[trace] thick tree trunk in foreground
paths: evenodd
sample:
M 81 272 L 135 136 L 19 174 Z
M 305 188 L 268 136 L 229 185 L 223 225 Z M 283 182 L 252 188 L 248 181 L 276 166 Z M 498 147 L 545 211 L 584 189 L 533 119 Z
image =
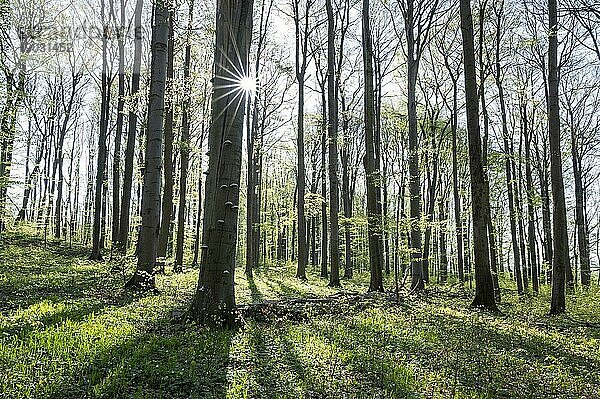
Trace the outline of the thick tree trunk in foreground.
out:
M 373 87 L 373 55 L 369 15 L 369 0 L 363 0 L 362 21 L 362 36 L 365 89 L 364 100 L 365 137 L 366 151 L 364 162 L 367 192 L 367 210 L 370 277 L 369 291 L 383 291 L 382 272 L 383 268 L 382 227 L 382 219 L 380 202 L 381 194 L 380 186 L 381 177 L 378 159 L 376 156 L 374 132 L 375 124 L 375 103 Z
M 148 129 L 146 139 L 145 164 L 141 204 L 141 227 L 139 239 L 137 267 L 135 273 L 126 285 L 142 289 L 154 289 L 154 267 L 156 262 L 159 227 L 162 150 L 164 103 L 167 66 L 167 56 L 169 21 L 169 12 L 167 7 L 166 0 L 157 0 L 154 10 L 155 14 L 151 45 L 152 54 L 149 98 L 148 109 Z
M 239 190 L 241 167 L 244 108 L 244 91 L 231 89 L 231 79 L 241 79 L 229 71 L 240 71 L 247 74 L 248 68 L 248 56 L 252 32 L 253 0 L 220 0 L 217 4 L 214 81 L 211 124 L 209 134 L 209 167 L 206 185 L 205 205 L 203 231 L 203 243 L 199 279 L 191 310 L 193 318 L 202 324 L 223 325 L 231 327 L 235 325 L 235 308 L 234 277 L 239 205 Z
M 566 311 L 565 297 L 565 283 L 566 271 L 570 266 L 567 227 L 566 210 L 562 169 L 560 133 L 559 98 L 558 53 L 558 39 L 557 0 L 548 0 L 549 30 L 548 65 L 548 123 L 550 147 L 552 197 L 554 205 L 553 220 L 553 244 L 552 289 L 550 314 L 561 314 Z
M 475 263 L 475 279 L 476 291 L 472 306 L 481 307 L 495 311 L 497 310 L 494 294 L 494 285 L 490 269 L 487 213 L 486 209 L 489 205 L 489 194 L 486 189 L 486 178 L 482 160 L 482 144 L 480 135 L 479 116 L 479 103 L 476 77 L 474 43 L 472 13 L 469 0 L 460 0 L 461 29 L 463 41 L 463 50 L 465 77 L 465 83 L 470 170 L 473 226 L 473 239 Z

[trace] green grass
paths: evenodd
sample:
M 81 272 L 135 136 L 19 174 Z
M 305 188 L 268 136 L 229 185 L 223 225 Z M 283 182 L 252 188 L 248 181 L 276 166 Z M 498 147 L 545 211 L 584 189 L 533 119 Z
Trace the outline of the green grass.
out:
M 123 282 L 133 266 L 133 259 L 125 259 L 126 272 L 111 273 L 113 264 L 87 261 L 87 250 L 50 241 L 45 247 L 32 231 L 21 230 L 4 236 L 0 254 L 0 398 L 433 398 L 600 398 L 600 328 L 600 291 L 595 288 L 568 296 L 568 316 L 547 317 L 549 290 L 545 286 L 539 296 L 517 297 L 509 281 L 503 281 L 502 316 L 467 309 L 472 292 L 458 285 L 430 287 L 425 295 L 407 297 L 405 292 L 399 304 L 375 298 L 366 306 L 350 306 L 341 312 L 316 316 L 302 323 L 279 319 L 266 324 L 248 321 L 238 333 L 171 323 L 173 313 L 185 310 L 195 288 L 198 271 L 190 269 L 178 276 L 170 272 L 157 278 L 159 295 L 135 296 L 123 290 Z M 260 271 L 248 282 L 240 271 L 235 278 L 239 304 L 284 297 L 325 296 L 338 292 L 312 272 L 307 283 L 293 278 L 293 263 Z M 353 281 L 343 281 L 344 290 L 364 292 L 368 283 L 368 275 L 359 273 Z

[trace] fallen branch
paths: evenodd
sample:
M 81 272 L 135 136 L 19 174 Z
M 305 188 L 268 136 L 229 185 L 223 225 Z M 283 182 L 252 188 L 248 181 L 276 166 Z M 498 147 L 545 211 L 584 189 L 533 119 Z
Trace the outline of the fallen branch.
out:
M 337 314 L 346 311 L 350 308 L 353 310 L 361 310 L 376 304 L 395 302 L 393 293 L 377 293 L 371 292 L 362 294 L 355 292 L 342 292 L 326 297 L 317 297 L 297 298 L 274 300 L 269 300 L 257 303 L 240 305 L 238 311 L 243 320 L 250 319 L 260 322 L 267 322 L 280 320 L 303 321 L 315 316 L 326 314 Z

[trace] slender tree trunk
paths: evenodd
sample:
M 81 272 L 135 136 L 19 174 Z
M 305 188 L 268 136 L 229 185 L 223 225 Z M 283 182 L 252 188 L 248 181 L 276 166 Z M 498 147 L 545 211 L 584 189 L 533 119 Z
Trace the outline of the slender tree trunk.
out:
M 195 233 L 194 237 L 195 239 L 194 250 L 194 254 L 192 264 L 195 268 L 198 264 L 198 260 L 200 247 L 201 243 L 200 238 L 200 232 L 202 212 L 202 182 L 203 178 L 202 161 L 202 151 L 203 140 L 205 132 L 205 124 L 204 119 L 202 123 L 201 134 L 201 139 L 199 145 L 200 150 L 199 152 L 198 165 L 197 198 L 197 203 Z M 206 85 L 204 88 L 206 89 Z
M 309 14 L 310 2 L 306 2 L 306 7 L 302 30 L 301 25 L 299 5 L 299 1 L 294 1 L 293 5 L 294 9 L 295 35 L 295 69 L 298 86 L 297 147 L 298 152 L 297 167 L 298 172 L 297 177 L 297 183 L 298 197 L 297 206 L 298 240 L 298 263 L 296 277 L 302 279 L 306 279 L 306 266 L 308 259 L 305 208 L 305 161 L 304 138 L 304 94 L 305 76 L 307 65 L 307 53 Z
M 203 247 L 198 285 L 193 301 L 191 312 L 194 318 L 202 324 L 226 325 L 232 328 L 235 324 L 235 307 L 234 278 L 237 237 L 242 148 L 244 92 L 228 90 L 231 79 L 241 79 L 234 76 L 228 71 L 240 71 L 247 74 L 248 68 L 248 55 L 251 41 L 253 0 L 218 0 L 217 7 L 213 99 L 209 139 L 209 167 L 206 185 L 205 207 L 203 229 Z
M 102 246 L 102 231 L 103 195 L 104 180 L 106 167 L 108 120 L 108 100 L 109 92 L 107 70 L 107 44 L 109 27 L 105 20 L 105 1 L 101 0 L 101 11 L 103 27 L 102 48 L 102 68 L 101 91 L 101 105 L 100 126 L 98 140 L 97 167 L 96 172 L 94 202 L 93 236 L 92 239 L 92 252 L 90 258 L 94 260 L 102 260 L 101 250 Z
M 120 0 L 120 26 L 118 30 L 118 52 L 119 56 L 118 75 L 118 98 L 116 127 L 113 162 L 112 181 L 113 185 L 112 190 L 112 204 L 113 208 L 112 227 L 112 245 L 119 247 L 119 234 L 121 190 L 120 172 L 121 164 L 121 145 L 124 115 L 125 91 L 125 61 L 124 36 L 126 27 L 125 14 L 125 0 Z
M 330 229 L 330 242 L 331 270 L 329 282 L 329 286 L 333 287 L 337 287 L 341 286 L 339 274 L 339 225 L 338 221 L 339 207 L 338 164 L 338 145 L 337 141 L 338 129 L 338 108 L 336 92 L 336 80 L 335 67 L 336 63 L 335 38 L 335 18 L 332 4 L 332 0 L 326 0 L 326 4 L 328 27 L 327 52 L 328 68 L 328 73 L 327 77 L 328 83 L 328 139 L 329 161 L 330 205 L 329 209 Z
M 439 237 L 440 259 L 440 266 L 439 279 L 440 283 L 444 284 L 447 282 L 448 270 L 447 246 L 446 235 L 446 200 L 441 200 L 443 201 L 439 201 L 439 212 L 440 228 Z
M 320 275 L 323 279 L 328 277 L 328 228 L 327 205 L 326 201 L 327 195 L 326 163 L 327 145 L 327 128 L 328 124 L 327 119 L 327 104 L 325 96 L 325 89 L 322 87 L 322 118 L 321 151 L 321 193 L 322 197 L 321 210 L 321 220 L 322 224 L 321 233 L 321 270 Z
M 375 126 L 375 103 L 373 81 L 373 56 L 371 32 L 370 25 L 369 0 L 363 0 L 362 19 L 362 36 L 365 90 L 364 99 L 365 138 L 366 150 L 364 163 L 367 191 L 367 212 L 368 234 L 370 277 L 369 291 L 383 291 L 382 273 L 383 269 L 382 227 L 381 200 L 381 174 L 379 160 L 376 154 L 374 130 Z
M 411 227 L 410 242 L 411 270 L 411 291 L 420 291 L 424 289 L 425 285 L 425 281 L 422 258 L 422 250 L 420 220 L 421 216 L 421 195 L 419 161 L 418 135 L 417 126 L 416 91 L 416 85 L 418 74 L 418 60 L 416 59 L 415 46 L 414 0 L 408 0 L 406 8 L 405 26 L 407 46 L 407 58 L 408 79 L 407 77 L 408 115 L 409 157 L 409 171 L 410 179 L 409 183 L 410 203 L 410 223 Z
M 452 176 L 453 188 L 454 210 L 455 227 L 456 231 L 457 265 L 458 278 L 461 283 L 465 280 L 464 271 L 463 246 L 463 226 L 462 221 L 459 188 L 458 177 L 457 142 L 458 124 L 457 83 L 454 79 L 453 82 L 453 101 L 452 122 L 451 126 L 452 134 Z
M 586 218 L 585 205 L 585 194 L 582 176 L 581 160 L 578 154 L 577 145 L 577 139 L 573 131 L 571 134 L 573 171 L 575 187 L 575 200 L 576 204 L 575 209 L 576 216 L 575 221 L 577 233 L 577 238 L 581 275 L 581 285 L 587 288 L 590 284 L 591 276 L 590 261 L 589 238 Z
M 137 0 L 134 15 L 134 52 L 133 65 L 130 95 L 132 99 L 131 109 L 128 116 L 128 126 L 124 168 L 124 174 L 122 196 L 120 208 L 119 236 L 118 243 L 121 251 L 126 252 L 128 243 L 130 220 L 131 199 L 132 195 L 135 148 L 135 144 L 137 131 L 137 106 L 138 102 L 137 98 L 139 89 L 140 81 L 142 34 L 142 16 L 143 0 Z
M 167 64 L 167 59 L 170 13 L 165 0 L 157 0 L 154 6 L 154 25 L 152 29 L 152 39 L 151 44 L 152 50 L 151 71 L 148 110 L 148 129 L 146 137 L 145 166 L 141 205 L 141 228 L 139 238 L 139 249 L 137 267 L 135 273 L 126 285 L 141 289 L 154 289 L 154 267 L 156 262 L 158 245 L 161 177 L 163 126 Z
M 164 167 L 164 178 L 163 195 L 161 215 L 160 229 L 158 241 L 158 257 L 166 257 L 172 230 L 171 225 L 173 206 L 173 193 L 174 179 L 173 175 L 174 171 L 173 164 L 173 143 L 174 139 L 173 132 L 173 115 L 174 111 L 173 96 L 173 74 L 174 52 L 174 35 L 173 18 L 174 12 L 170 10 L 169 27 L 167 73 L 167 91 L 168 95 L 165 102 L 166 108 L 166 113 L 164 123 L 164 155 L 163 159 Z M 161 2 L 167 0 L 157 0 Z
M 516 163 L 513 156 L 513 175 L 516 181 L 514 182 L 513 187 L 515 191 L 514 195 L 515 199 L 515 205 L 517 217 L 519 234 L 519 247 L 521 259 L 521 264 L 523 284 L 525 292 L 528 292 L 529 280 L 528 258 L 527 255 L 525 241 L 525 230 L 522 215 L 523 214 L 521 190 L 521 184 L 523 180 L 521 164 L 520 160 L 522 156 L 522 134 L 519 135 L 519 150 L 517 158 L 519 159 L 518 172 L 515 165 Z
M 183 265 L 184 246 L 185 236 L 185 223 L 188 169 L 189 161 L 189 154 L 191 146 L 190 139 L 190 127 L 189 114 L 191 91 L 190 71 L 191 67 L 191 40 L 194 0 L 189 0 L 189 12 L 184 65 L 184 97 L 182 109 L 182 126 L 180 150 L 181 163 L 179 195 L 178 218 L 177 231 L 176 254 L 174 268 L 175 272 L 181 272 Z
M 486 177 L 482 157 L 482 147 L 479 122 L 479 104 L 476 73 L 472 13 L 469 0 L 460 0 L 461 29 L 463 41 L 463 50 L 465 77 L 465 83 L 470 170 L 473 226 L 473 239 L 475 262 L 475 281 L 476 291 L 472 306 L 482 307 L 493 311 L 497 310 L 494 294 L 494 287 L 490 267 L 489 256 L 488 225 L 486 208 L 489 207 L 489 194 L 486 189 Z
M 522 105 L 523 113 L 522 117 L 524 129 L 525 151 L 526 196 L 527 202 L 528 224 L 528 246 L 530 259 L 529 260 L 531 271 L 533 293 L 539 293 L 539 281 L 537 261 L 537 255 L 535 234 L 535 215 L 534 200 L 535 194 L 533 186 L 531 163 L 532 162 L 530 146 L 531 148 L 531 137 L 533 133 L 529 131 L 527 124 L 527 110 L 526 105 Z
M 548 0 L 549 30 L 548 65 L 548 122 L 550 149 L 552 197 L 554 206 L 553 221 L 553 254 L 552 277 L 551 314 L 559 314 L 565 312 L 566 308 L 565 299 L 565 284 L 566 270 L 570 268 L 565 199 L 562 172 L 562 158 L 560 138 L 559 91 L 558 58 L 558 33 L 557 0 Z

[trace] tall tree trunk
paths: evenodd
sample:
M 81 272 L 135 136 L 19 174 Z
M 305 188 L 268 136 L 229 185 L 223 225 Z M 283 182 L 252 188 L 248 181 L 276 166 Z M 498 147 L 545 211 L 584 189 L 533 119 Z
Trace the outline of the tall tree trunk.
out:
M 312 3 L 308 0 L 305 4 L 306 9 L 301 22 L 299 1 L 293 1 L 294 12 L 295 34 L 295 71 L 298 84 L 297 147 L 298 154 L 297 165 L 297 181 L 298 199 L 297 203 L 298 243 L 298 261 L 296 277 L 302 279 L 306 279 L 306 267 L 308 260 L 305 208 L 305 160 L 304 137 L 304 95 L 305 75 L 307 67 L 308 36 L 309 32 L 309 10 Z
M 102 246 L 102 233 L 103 193 L 104 181 L 106 165 L 108 121 L 109 85 L 107 73 L 107 44 L 109 32 L 109 28 L 108 24 L 105 20 L 105 1 L 101 0 L 101 15 L 103 27 L 102 48 L 102 67 L 101 90 L 101 105 L 100 126 L 98 140 L 98 147 L 96 177 L 95 182 L 94 205 L 93 233 L 92 242 L 92 252 L 90 258 L 94 260 L 102 260 L 101 250 Z
M 327 119 L 327 103 L 325 95 L 325 89 L 323 86 L 321 90 L 322 97 L 321 106 L 322 106 L 321 147 L 321 193 L 322 197 L 321 208 L 321 220 L 322 224 L 321 233 L 321 268 L 320 275 L 323 279 L 328 277 L 328 226 L 327 205 L 326 201 L 327 197 L 326 161 L 327 149 L 327 128 L 328 124 Z
M 479 107 L 476 72 L 472 14 L 469 0 L 460 0 L 461 29 L 463 41 L 463 50 L 465 77 L 465 84 L 470 168 L 473 227 L 473 241 L 475 261 L 475 297 L 471 306 L 482 307 L 496 312 L 497 308 L 495 301 L 493 281 L 490 268 L 489 258 L 488 223 L 486 210 L 489 206 L 489 194 L 486 189 L 486 177 L 482 157 L 482 147 L 479 122 Z
M 515 183 L 513 177 L 511 164 L 512 152 L 509 137 L 506 104 L 502 82 L 502 76 L 500 60 L 500 51 L 501 35 L 500 30 L 502 25 L 503 7 L 497 14 L 495 45 L 495 79 L 498 91 L 501 115 L 502 131 L 503 142 L 505 157 L 505 172 L 506 176 L 509 213 L 512 248 L 513 252 L 513 260 L 515 276 L 519 295 L 524 294 L 523 281 L 521 271 L 521 258 L 517 233 L 517 214 L 515 209 L 514 188 Z
M 517 171 L 515 157 L 513 157 L 513 175 L 516 181 L 515 181 L 513 186 L 515 190 L 514 197 L 515 195 L 515 205 L 518 218 L 519 241 L 519 245 L 521 260 L 523 285 L 526 293 L 529 285 L 528 264 L 528 260 L 525 242 L 525 230 L 522 216 L 523 212 L 522 203 L 522 192 L 521 187 L 523 179 L 521 163 L 522 151 L 522 133 L 519 136 L 519 150 L 517 157 L 516 157 L 519 161 L 518 171 Z
M 440 226 L 439 239 L 440 257 L 439 282 L 443 284 L 446 283 L 448 274 L 448 260 L 447 255 L 446 232 L 446 208 L 447 204 L 445 199 L 439 202 L 439 214 Z
M 489 170 L 488 165 L 488 151 L 489 129 L 489 114 L 487 108 L 487 103 L 485 93 L 485 84 L 487 67 L 484 62 L 484 58 L 483 54 L 485 43 L 484 44 L 485 26 L 485 13 L 487 5 L 487 0 L 480 5 L 479 24 L 479 49 L 480 81 L 479 92 L 484 125 L 482 157 L 483 165 L 486 170 Z M 491 211 L 491 208 L 488 203 L 486 210 L 487 215 L 489 247 L 490 253 L 490 264 L 496 301 L 500 303 L 501 296 L 498 278 L 496 240 Z M 485 180 L 486 190 L 489 194 L 489 175 Z
M 120 190 L 121 146 L 124 114 L 125 92 L 125 61 L 124 38 L 126 26 L 125 15 L 125 0 L 120 0 L 120 26 L 117 32 L 119 61 L 118 68 L 118 98 L 116 127 L 113 162 L 112 181 L 113 185 L 112 190 L 112 204 L 113 208 L 112 227 L 112 245 L 119 247 L 119 238 L 120 208 L 121 194 Z
M 58 171 L 58 177 L 57 196 L 55 206 L 55 225 L 54 234 L 56 238 L 61 238 L 62 218 L 62 211 L 64 175 L 63 171 L 64 153 L 63 149 L 68 127 L 68 123 L 71 117 L 72 112 L 78 85 L 82 76 L 76 72 L 72 72 L 71 79 L 71 89 L 68 101 L 64 108 L 64 114 L 61 129 L 60 127 L 56 158 Z
M 201 323 L 226 325 L 232 327 L 235 323 L 235 306 L 234 279 L 239 201 L 239 187 L 241 171 L 241 158 L 243 127 L 243 92 L 229 90 L 231 79 L 241 79 L 228 71 L 240 71 L 247 74 L 248 68 L 248 54 L 251 41 L 253 0 L 218 0 L 217 5 L 213 101 L 209 138 L 209 167 L 206 185 L 205 206 L 203 229 L 203 247 L 198 285 L 193 301 L 191 311 L 194 318 Z
M 451 129 L 452 131 L 452 174 L 454 209 L 455 228 L 456 232 L 457 258 L 457 268 L 458 278 L 461 283 L 465 280 L 464 271 L 463 244 L 463 227 L 461 213 L 460 196 L 459 192 L 458 173 L 457 135 L 458 133 L 458 103 L 457 98 L 458 96 L 457 81 L 453 79 L 453 105 Z
M 539 281 L 537 261 L 537 255 L 535 233 L 535 215 L 534 200 L 535 194 L 533 186 L 531 163 L 532 162 L 531 153 L 531 140 L 533 132 L 528 130 L 527 117 L 527 108 L 525 104 L 522 105 L 522 121 L 524 128 L 525 156 L 526 191 L 528 222 L 528 246 L 530 259 L 529 260 L 531 271 L 533 293 L 539 293 Z
M 551 280 L 551 269 L 553 254 L 553 245 L 551 221 L 550 200 L 550 196 L 548 188 L 548 172 L 546 167 L 540 166 L 538 172 L 540 183 L 540 187 L 542 203 L 542 221 L 544 240 L 543 246 L 544 250 L 544 261 L 546 269 L 546 284 L 550 284 Z M 543 164 L 546 165 L 545 156 L 544 156 Z
M 416 86 L 418 74 L 418 62 L 415 51 L 415 31 L 414 8 L 414 0 L 408 0 L 406 9 L 405 26 L 407 45 L 407 58 L 408 79 L 407 77 L 408 115 L 409 157 L 409 172 L 410 178 L 409 183 L 410 205 L 410 224 L 411 228 L 410 239 L 411 274 L 411 291 L 420 291 L 424 289 L 425 285 L 425 281 L 422 258 L 421 230 L 420 226 L 421 208 L 421 195 L 419 161 L 418 135 L 417 126 L 416 91 Z
M 346 106 L 346 96 L 342 94 L 341 99 L 342 113 L 341 111 L 342 121 L 342 126 L 343 144 L 340 153 L 340 158 L 342 166 L 342 200 L 344 216 L 345 220 L 344 227 L 345 263 L 344 268 L 344 278 L 349 279 L 353 277 L 352 250 L 352 241 L 351 228 L 352 208 L 350 188 L 350 180 L 349 161 L 350 155 L 348 149 L 350 140 L 349 131 L 349 119 Z
M 590 285 L 591 275 L 590 262 L 589 238 L 586 218 L 585 203 L 585 192 L 582 175 L 581 157 L 579 154 L 576 131 L 571 130 L 571 153 L 575 190 L 575 223 L 577 234 L 577 243 L 578 247 L 582 286 L 587 287 Z M 572 113 L 568 112 L 570 114 L 571 126 L 576 122 L 572 120 Z
M 128 124 L 127 139 L 125 155 L 122 197 L 120 208 L 119 237 L 118 241 L 120 249 L 124 252 L 127 250 L 130 222 L 130 214 L 133 183 L 133 175 L 135 151 L 135 146 L 137 130 L 137 112 L 138 96 L 140 81 L 142 34 L 142 16 L 143 0 L 137 0 L 134 15 L 134 51 L 130 97 L 132 98 L 131 108 L 128 117 Z
M 126 285 L 141 289 L 154 289 L 155 285 L 154 276 L 154 267 L 156 262 L 158 245 L 161 177 L 163 128 L 168 44 L 170 14 L 166 0 L 157 0 L 154 6 L 154 24 L 152 30 L 152 39 L 151 43 L 152 51 L 150 84 L 148 108 L 148 128 L 146 138 L 145 165 L 141 204 L 141 226 L 139 238 L 137 267 L 135 273 Z
M 566 270 L 570 268 L 565 198 L 562 174 L 562 158 L 560 138 L 559 91 L 558 58 L 558 33 L 557 0 L 548 0 L 549 32 L 548 63 L 548 122 L 550 149 L 552 195 L 554 205 L 553 220 L 553 254 L 552 277 L 551 314 L 559 314 L 565 312 L 566 308 L 565 299 L 565 284 Z
M 177 272 L 182 272 L 185 235 L 185 220 L 188 170 L 189 160 L 189 154 L 191 146 L 190 139 L 190 127 L 189 114 L 191 91 L 190 71 L 191 57 L 191 40 L 194 0 L 189 0 L 189 12 L 184 65 L 184 97 L 182 109 L 182 125 L 180 151 L 181 162 L 179 196 L 176 251 L 174 270 Z
M 329 168 L 330 198 L 329 204 L 330 234 L 330 252 L 331 270 L 329 282 L 329 286 L 334 287 L 340 287 L 339 266 L 339 225 L 338 221 L 339 207 L 338 164 L 338 145 L 337 141 L 338 129 L 338 108 L 336 92 L 336 76 L 335 69 L 336 61 L 335 40 L 335 16 L 333 11 L 332 0 L 326 0 L 327 19 L 328 23 L 327 47 L 328 73 L 327 77 L 328 83 L 328 136 Z
M 363 0 L 362 19 L 362 36 L 365 90 L 364 95 L 364 114 L 366 151 L 364 161 L 367 191 L 367 216 L 370 274 L 369 291 L 383 291 L 382 273 L 383 269 L 382 227 L 381 200 L 381 174 L 379 160 L 376 154 L 374 131 L 375 127 L 375 103 L 373 81 L 373 58 L 372 41 L 370 25 L 369 0 Z
M 174 53 L 174 35 L 173 18 L 174 12 L 170 10 L 169 27 L 167 73 L 167 98 L 165 102 L 166 108 L 166 113 L 164 123 L 164 154 L 163 158 L 164 170 L 164 179 L 161 218 L 159 232 L 157 257 L 167 257 L 167 249 L 172 233 L 173 194 L 174 177 L 173 158 L 173 143 L 174 139 L 173 130 L 173 116 L 174 112 L 173 93 L 173 75 Z
M 199 147 L 198 167 L 197 190 L 197 200 L 196 221 L 194 239 L 195 242 L 194 247 L 194 252 L 192 264 L 194 267 L 198 265 L 199 252 L 201 243 L 200 240 L 200 233 L 202 210 L 202 182 L 204 173 L 202 169 L 202 149 L 205 132 L 205 113 L 203 112 L 203 117 Z M 206 96 L 206 83 L 204 86 L 204 93 Z M 204 104 L 208 103 L 205 95 L 204 100 Z M 203 111 L 205 107 L 203 104 Z

